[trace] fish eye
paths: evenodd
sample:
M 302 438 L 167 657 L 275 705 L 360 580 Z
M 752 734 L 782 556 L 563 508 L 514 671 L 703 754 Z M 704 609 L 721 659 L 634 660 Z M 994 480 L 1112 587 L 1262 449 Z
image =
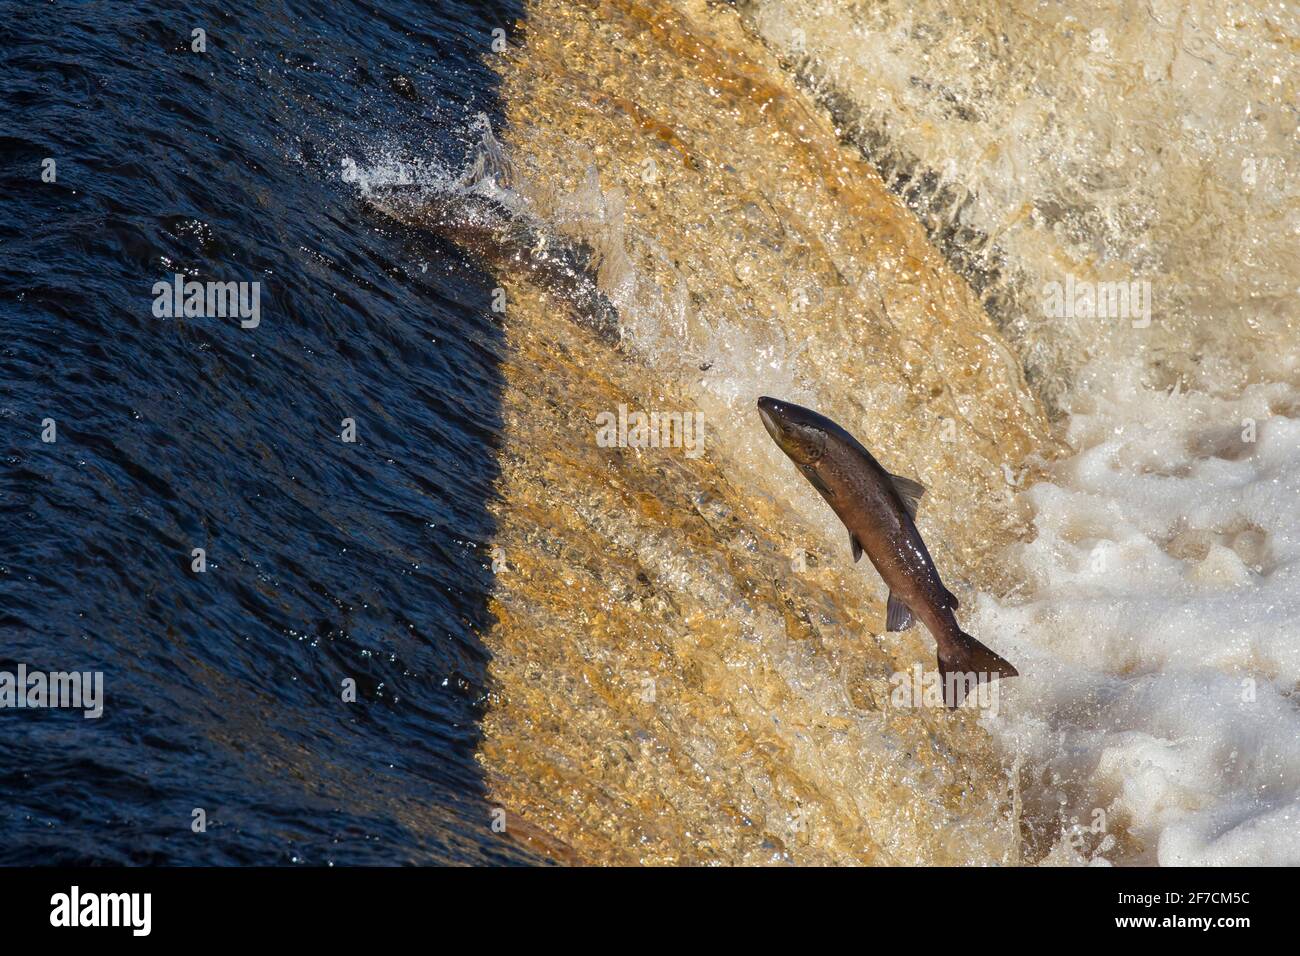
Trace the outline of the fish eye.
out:
M 798 442 L 802 453 L 809 463 L 814 463 L 820 459 L 825 452 L 826 444 L 824 433 L 817 429 L 804 426 L 798 429 Z

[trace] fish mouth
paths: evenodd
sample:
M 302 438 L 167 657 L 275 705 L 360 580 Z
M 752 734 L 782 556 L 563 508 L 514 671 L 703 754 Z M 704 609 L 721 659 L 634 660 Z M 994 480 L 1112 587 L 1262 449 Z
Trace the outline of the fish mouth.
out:
M 782 438 L 782 430 L 779 419 L 779 403 L 774 399 L 765 396 L 759 398 L 757 404 L 760 417 L 766 430 L 775 441 L 780 442 Z

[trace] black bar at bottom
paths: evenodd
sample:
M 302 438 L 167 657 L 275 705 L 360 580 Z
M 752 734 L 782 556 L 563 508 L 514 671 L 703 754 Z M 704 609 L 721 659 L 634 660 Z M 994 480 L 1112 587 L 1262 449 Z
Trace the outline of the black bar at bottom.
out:
M 707 937 L 734 944 L 745 937 L 762 937 L 776 926 L 863 931 L 865 920 L 918 931 L 968 943 L 1028 932 L 1052 932 L 1070 937 L 1136 937 L 1196 933 L 1224 944 L 1263 926 L 1278 931 L 1292 873 L 1285 870 L 1024 869 L 1006 870 L 908 869 L 809 870 L 521 869 L 198 868 L 194 869 L 0 869 L 0 921 L 10 942 L 33 936 L 97 939 L 144 937 L 147 916 L 148 939 L 203 943 L 283 940 L 334 944 L 440 931 L 530 932 L 551 935 L 615 933 L 609 940 L 651 939 L 688 928 L 693 944 Z M 84 926 L 85 922 L 117 922 L 116 926 Z

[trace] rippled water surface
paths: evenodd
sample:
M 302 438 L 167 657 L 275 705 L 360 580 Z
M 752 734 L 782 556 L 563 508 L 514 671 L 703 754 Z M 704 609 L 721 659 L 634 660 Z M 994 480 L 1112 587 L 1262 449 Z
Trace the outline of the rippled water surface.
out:
M 475 754 L 485 690 L 484 622 L 494 521 L 485 508 L 498 467 L 501 334 L 487 307 L 492 283 L 452 248 L 384 226 L 337 175 L 343 154 L 400 142 L 409 153 L 455 159 L 470 119 L 496 110 L 496 81 L 482 61 L 495 28 L 512 28 L 518 11 L 502 4 L 199 4 L 183 15 L 138 2 L 65 6 L 10 4 L 3 18 L 3 234 L 0 289 L 6 335 L 0 353 L 0 656 L 6 668 L 103 670 L 107 702 L 99 721 L 60 711 L 4 713 L 1 824 L 4 862 L 346 863 L 523 860 L 528 856 L 493 834 Z M 245 330 L 233 319 L 155 319 L 152 284 L 179 271 L 193 278 L 261 282 L 261 325 Z M 207 573 L 191 572 L 191 549 L 206 549 Z M 343 704 L 343 679 L 356 679 L 360 702 Z M 56 159 L 57 183 L 40 181 L 43 158 Z M 356 420 L 357 443 L 341 442 L 343 418 Z M 207 833 L 191 833 L 193 809 L 206 810 Z M 207 53 L 192 52 L 192 29 L 206 29 Z M 40 441 L 44 418 L 56 420 L 57 442 Z

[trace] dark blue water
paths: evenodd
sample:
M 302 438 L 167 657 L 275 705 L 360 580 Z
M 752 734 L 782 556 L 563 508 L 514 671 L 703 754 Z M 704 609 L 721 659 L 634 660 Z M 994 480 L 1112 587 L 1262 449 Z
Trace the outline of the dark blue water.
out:
M 492 282 L 450 248 L 382 221 L 340 177 L 341 160 L 385 153 L 459 163 L 476 114 L 497 115 L 490 49 L 493 28 L 513 30 L 520 11 L 508 3 L 197 3 L 183 14 L 142 2 L 53 4 L 22 2 L 0 8 L 0 197 L 0 669 L 103 671 L 104 715 L 96 721 L 70 711 L 0 709 L 0 863 L 335 864 L 529 861 L 528 854 L 493 833 L 475 753 L 485 685 L 492 519 L 486 510 L 495 476 L 501 337 L 489 307 Z M 178 272 L 201 281 L 260 281 L 260 326 L 244 329 L 237 318 L 155 318 L 153 284 Z M 191 570 L 191 549 L 206 549 L 207 572 Z M 356 420 L 357 443 L 341 441 L 342 419 Z M 191 51 L 192 29 L 206 29 L 206 53 Z M 356 679 L 359 701 L 342 701 L 344 679 Z M 41 181 L 44 158 L 56 160 L 57 182 Z M 41 441 L 43 419 L 56 420 L 57 441 Z M 195 808 L 206 811 L 207 832 L 192 832 Z

